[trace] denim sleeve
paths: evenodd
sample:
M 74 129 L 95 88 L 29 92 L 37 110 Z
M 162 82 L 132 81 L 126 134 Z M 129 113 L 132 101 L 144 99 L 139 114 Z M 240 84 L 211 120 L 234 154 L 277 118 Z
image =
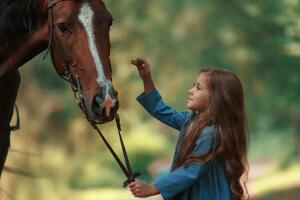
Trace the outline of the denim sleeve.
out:
M 200 180 L 207 171 L 212 167 L 214 160 L 204 163 L 193 163 L 186 165 L 180 167 L 176 169 L 168 174 L 161 176 L 156 179 L 155 184 L 159 191 L 161 195 L 164 199 L 168 199 L 179 193 L 183 191 L 190 186 Z M 192 154 L 203 153 L 207 152 L 208 150 L 212 148 L 213 141 L 212 132 L 213 129 L 209 128 L 205 128 L 202 134 L 198 140 L 197 139 L 196 146 L 192 149 Z
M 189 116 L 191 114 L 188 112 L 179 112 L 168 106 L 164 104 L 164 103 L 161 96 L 157 90 L 153 89 L 149 94 L 144 93 L 144 92 L 137 97 L 137 101 L 143 106 L 145 110 L 151 114 L 154 117 L 160 121 L 180 131 L 182 127 Z

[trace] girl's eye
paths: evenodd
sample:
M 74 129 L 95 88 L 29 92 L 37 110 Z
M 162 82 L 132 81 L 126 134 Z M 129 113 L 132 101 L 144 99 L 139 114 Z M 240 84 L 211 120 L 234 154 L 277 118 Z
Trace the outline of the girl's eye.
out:
M 69 33 L 70 32 L 68 28 L 65 23 L 58 23 L 57 26 L 60 31 L 60 32 L 65 33 Z
M 200 90 L 200 86 L 197 84 L 198 85 L 194 84 L 193 85 L 193 89 L 195 86 L 197 90 Z

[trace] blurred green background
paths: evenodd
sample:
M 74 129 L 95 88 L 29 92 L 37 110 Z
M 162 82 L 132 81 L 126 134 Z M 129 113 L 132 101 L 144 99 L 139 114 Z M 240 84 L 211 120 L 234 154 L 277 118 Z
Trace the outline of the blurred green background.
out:
M 111 60 L 113 68 L 113 84 L 120 94 L 120 114 L 125 142 L 133 168 L 144 175 L 139 178 L 150 183 L 157 176 L 167 170 L 175 147 L 177 132 L 150 117 L 134 99 L 144 89 L 134 67 L 129 64 L 131 59 L 138 57 L 147 58 L 151 66 L 154 80 L 166 103 L 179 110 L 186 110 L 187 91 L 193 83 L 199 70 L 204 67 L 219 66 L 232 70 L 239 76 L 244 85 L 248 118 L 251 130 L 251 137 L 249 153 L 250 169 L 248 185 L 251 199 L 268 200 L 299 199 L 300 193 L 300 56 L 300 0 L 228 0 L 224 1 L 204 0 L 108 0 L 104 2 L 114 18 L 114 23 L 111 29 Z M 118 200 L 135 199 L 127 189 L 122 189 L 122 183 L 125 178 L 95 131 L 91 129 L 74 101 L 70 86 L 58 77 L 49 59 L 43 60 L 39 56 L 21 68 L 22 80 L 17 101 L 21 115 L 21 129 L 12 134 L 11 147 L 6 165 L 29 173 L 25 175 L 4 172 L 1 182 L 0 199 L 21 200 L 106 200 L 113 199 Z M 121 156 L 117 133 L 114 123 L 99 126 Z M 149 199 L 161 199 L 157 196 Z

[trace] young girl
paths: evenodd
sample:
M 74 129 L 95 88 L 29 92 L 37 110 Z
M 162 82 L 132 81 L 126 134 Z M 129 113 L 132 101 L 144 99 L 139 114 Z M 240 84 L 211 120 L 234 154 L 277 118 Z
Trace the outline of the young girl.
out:
M 187 108 L 192 112 L 178 112 L 165 105 L 152 80 L 149 65 L 144 59 L 138 59 L 130 61 L 137 67 L 140 76 L 144 84 L 144 91 L 137 99 L 146 110 L 153 116 L 162 122 L 180 131 L 180 133 L 170 173 L 156 179 L 154 184 L 147 184 L 140 181 L 131 182 L 130 189 L 134 196 L 139 197 L 146 197 L 159 194 L 165 199 L 196 200 L 235 200 L 248 199 L 248 196 L 245 183 L 247 178 L 247 156 L 248 136 L 244 106 L 244 99 L 242 86 L 240 81 L 237 76 L 227 70 L 216 68 L 202 69 L 198 75 L 195 83 L 188 93 L 188 97 Z

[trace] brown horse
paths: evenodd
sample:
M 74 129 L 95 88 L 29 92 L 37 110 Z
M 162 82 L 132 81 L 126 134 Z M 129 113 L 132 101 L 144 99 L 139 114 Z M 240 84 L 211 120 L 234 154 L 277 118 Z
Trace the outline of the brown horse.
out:
M 49 47 L 53 65 L 60 76 L 71 83 L 72 88 L 76 95 L 77 102 L 89 121 L 95 123 L 103 123 L 111 121 L 115 118 L 118 107 L 117 93 L 113 88 L 112 83 L 110 59 L 110 49 L 109 30 L 112 23 L 112 17 L 101 0 L 5 0 L 1 0 L 0 5 L 0 177 L 4 166 L 10 142 L 10 123 L 20 81 L 20 75 L 17 69 L 25 63 Z

